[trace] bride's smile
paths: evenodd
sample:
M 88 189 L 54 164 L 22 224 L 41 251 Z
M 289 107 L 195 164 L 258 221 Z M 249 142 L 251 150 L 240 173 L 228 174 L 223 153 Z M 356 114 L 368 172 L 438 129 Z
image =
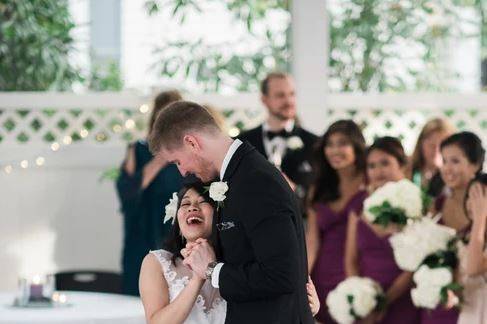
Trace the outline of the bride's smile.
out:
M 189 189 L 182 198 L 180 207 L 178 211 L 178 221 L 182 236 L 186 238 L 187 241 L 193 241 L 199 238 L 206 238 L 210 236 L 212 228 L 213 207 L 206 199 L 193 189 Z

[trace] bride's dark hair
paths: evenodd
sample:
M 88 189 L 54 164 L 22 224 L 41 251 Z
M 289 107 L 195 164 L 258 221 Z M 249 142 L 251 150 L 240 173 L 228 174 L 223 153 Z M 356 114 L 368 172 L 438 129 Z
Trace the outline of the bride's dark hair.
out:
M 183 258 L 180 252 L 186 245 L 186 241 L 180 232 L 180 228 L 177 217 L 177 211 L 176 214 L 173 226 L 172 226 L 167 239 L 164 244 L 165 249 L 173 254 L 172 260 L 174 264 L 177 258 Z M 216 204 L 209 196 L 209 191 L 202 182 L 198 181 L 192 181 L 182 186 L 177 195 L 178 199 L 177 210 L 179 210 L 181 203 L 182 199 L 188 190 L 192 189 L 194 190 L 208 201 L 216 211 Z M 210 244 L 215 248 L 215 234 L 213 229 L 209 240 Z M 213 222 L 215 221 L 214 214 L 213 216 Z M 211 226 L 213 228 L 216 226 Z

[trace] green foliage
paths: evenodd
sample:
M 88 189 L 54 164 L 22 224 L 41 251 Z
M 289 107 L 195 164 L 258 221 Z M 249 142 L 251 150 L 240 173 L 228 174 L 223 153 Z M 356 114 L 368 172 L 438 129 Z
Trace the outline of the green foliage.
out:
M 387 227 L 390 223 L 402 225 L 407 225 L 407 217 L 405 212 L 402 208 L 393 207 L 388 201 L 384 201 L 381 206 L 373 206 L 368 210 L 376 217 L 373 223 Z
M 243 24 L 248 31 L 251 38 L 260 45 L 250 52 L 243 54 L 236 53 L 233 48 L 240 44 L 241 40 L 236 40 L 232 43 L 218 44 L 206 44 L 203 39 L 191 40 L 180 40 L 176 42 L 170 42 L 154 50 L 159 58 L 154 67 L 163 76 L 173 77 L 177 75 L 183 75 L 185 79 L 193 79 L 203 91 L 218 91 L 224 86 L 230 87 L 240 91 L 256 91 L 262 78 L 271 70 L 279 70 L 288 71 L 290 58 L 288 35 L 290 31 L 290 25 L 286 26 L 284 33 L 286 37 L 281 37 L 283 32 L 267 26 L 256 27 L 257 23 L 265 21 L 269 12 L 275 10 L 287 10 L 288 2 L 284 0 L 255 0 L 251 1 L 235 0 L 225 1 L 225 5 L 238 24 Z M 191 13 L 202 13 L 201 1 L 193 0 L 150 0 L 145 3 L 148 14 L 153 15 L 163 10 L 170 10 L 173 18 L 183 24 Z M 218 1 L 217 0 L 207 0 L 206 3 Z
M 0 0 L 0 90 L 59 90 L 68 89 L 73 81 L 81 79 L 78 70 L 70 63 L 68 55 L 73 45 L 73 40 L 70 34 L 75 27 L 68 9 L 68 0 Z
M 458 264 L 458 261 L 456 245 L 456 239 L 454 239 L 449 242 L 447 250 L 441 250 L 427 256 L 422 263 L 426 265 L 430 268 L 450 267 L 451 269 L 455 269 Z
M 456 11 L 460 6 L 456 7 L 448 1 L 422 0 L 417 1 L 373 0 L 344 0 L 330 7 L 330 75 L 333 89 L 342 91 L 435 90 L 447 90 L 446 81 L 456 75 L 442 61 L 442 53 L 445 49 L 444 42 L 451 36 L 463 34 L 459 27 L 461 19 Z
M 461 299 L 461 293 L 463 290 L 463 286 L 457 283 L 453 282 L 441 288 L 440 293 L 440 302 L 442 305 L 446 305 L 448 301 L 448 291 L 455 293 L 455 295 Z
M 99 182 L 102 182 L 106 180 L 109 181 L 116 181 L 120 175 L 120 169 L 117 167 L 114 167 L 104 170 L 99 179 Z
M 112 61 L 103 65 L 97 64 L 94 65 L 91 70 L 90 75 L 88 78 L 88 89 L 96 91 L 118 91 L 122 90 L 123 86 L 123 81 L 121 77 L 121 72 L 119 66 L 116 62 Z

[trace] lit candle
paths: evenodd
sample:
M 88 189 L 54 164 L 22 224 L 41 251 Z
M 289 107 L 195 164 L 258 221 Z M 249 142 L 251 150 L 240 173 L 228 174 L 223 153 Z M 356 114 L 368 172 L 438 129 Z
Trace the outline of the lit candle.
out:
M 32 282 L 30 286 L 30 298 L 33 299 L 38 299 L 43 297 L 43 286 L 41 283 L 41 279 L 39 275 L 37 275 L 33 277 Z

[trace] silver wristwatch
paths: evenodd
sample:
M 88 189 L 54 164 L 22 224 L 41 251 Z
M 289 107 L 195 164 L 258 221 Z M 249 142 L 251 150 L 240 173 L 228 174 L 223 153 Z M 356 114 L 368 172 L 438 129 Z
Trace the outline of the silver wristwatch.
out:
M 212 274 L 214 270 L 214 269 L 218 263 L 219 262 L 214 261 L 209 263 L 205 272 L 205 276 L 207 280 L 211 280 Z

